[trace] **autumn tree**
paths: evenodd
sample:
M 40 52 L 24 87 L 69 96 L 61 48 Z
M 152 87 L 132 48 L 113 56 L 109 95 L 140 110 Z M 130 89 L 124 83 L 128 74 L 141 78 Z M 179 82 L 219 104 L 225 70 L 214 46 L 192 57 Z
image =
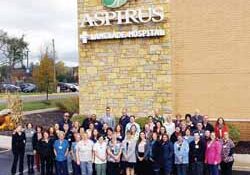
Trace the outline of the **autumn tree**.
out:
M 53 59 L 49 57 L 48 53 L 46 53 L 41 57 L 40 64 L 33 69 L 32 76 L 40 92 L 46 92 L 47 96 L 47 101 L 48 99 L 48 93 L 54 91 L 55 83 L 57 82 L 54 82 L 54 61 Z

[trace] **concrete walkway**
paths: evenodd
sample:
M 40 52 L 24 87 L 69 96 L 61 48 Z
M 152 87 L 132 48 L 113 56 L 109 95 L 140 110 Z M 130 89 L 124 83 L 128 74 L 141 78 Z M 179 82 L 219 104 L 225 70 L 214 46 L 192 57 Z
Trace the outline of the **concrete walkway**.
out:
M 27 111 L 23 112 L 23 115 L 27 115 L 41 113 L 47 112 L 51 112 L 59 110 L 59 108 L 49 108 L 45 109 L 42 109 L 30 111 Z

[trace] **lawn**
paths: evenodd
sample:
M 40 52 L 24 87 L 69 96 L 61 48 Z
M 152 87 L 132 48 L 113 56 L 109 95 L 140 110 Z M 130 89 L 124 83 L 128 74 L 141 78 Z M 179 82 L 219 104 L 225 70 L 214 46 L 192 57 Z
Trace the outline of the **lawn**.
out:
M 31 102 L 27 102 L 23 104 L 23 111 L 29 111 L 41 109 L 52 108 L 57 107 L 56 105 L 56 101 L 58 100 L 50 100 L 48 101 L 43 101 Z M 1 110 L 5 109 L 7 105 L 5 104 L 0 104 L 0 110 Z

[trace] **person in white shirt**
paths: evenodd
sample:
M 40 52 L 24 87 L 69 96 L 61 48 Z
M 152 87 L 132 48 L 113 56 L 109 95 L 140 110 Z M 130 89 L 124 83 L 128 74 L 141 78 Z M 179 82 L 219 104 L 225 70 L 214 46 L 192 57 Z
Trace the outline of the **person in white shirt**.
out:
M 98 140 L 94 145 L 93 149 L 94 155 L 94 160 L 96 172 L 96 175 L 106 175 L 107 156 L 107 151 L 106 153 L 107 147 L 107 145 L 105 141 L 104 142 L 104 137 L 99 135 Z
M 76 152 L 77 164 L 80 165 L 81 169 L 81 174 L 84 175 L 92 175 L 93 171 L 92 165 L 93 153 L 93 142 L 89 139 L 88 138 L 87 133 L 84 133 L 81 135 L 82 139 L 81 141 L 77 143 L 76 148 Z
M 166 119 L 164 124 L 163 125 L 165 126 L 167 133 L 170 139 L 171 135 L 175 132 L 175 123 L 173 123 L 171 115 L 168 115 L 164 118 Z
M 139 124 L 135 122 L 135 117 L 136 116 L 132 115 L 130 117 L 130 122 L 126 125 L 125 132 L 126 133 L 131 130 L 131 126 L 135 125 L 136 129 L 136 134 L 138 137 L 141 130 L 140 129 L 140 125 Z

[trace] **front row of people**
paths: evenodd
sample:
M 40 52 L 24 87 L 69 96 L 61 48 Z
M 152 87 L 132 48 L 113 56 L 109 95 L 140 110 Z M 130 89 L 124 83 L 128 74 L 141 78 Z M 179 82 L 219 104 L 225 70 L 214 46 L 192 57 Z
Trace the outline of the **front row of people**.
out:
M 89 137 L 86 132 L 77 132 L 73 133 L 73 143 L 64 138 L 67 137 L 63 131 L 58 131 L 57 136 L 53 135 L 48 131 L 43 131 L 40 139 L 36 145 L 36 154 L 40 155 L 41 165 L 41 175 L 52 175 L 54 170 L 57 175 L 69 175 L 69 163 L 68 165 L 69 156 L 72 161 L 73 175 L 118 175 L 122 174 L 131 175 L 168 175 L 172 174 L 183 175 L 202 175 L 206 174 L 213 175 L 219 175 L 219 165 L 221 166 L 221 175 L 232 175 L 234 145 L 227 132 L 224 133 L 224 139 L 217 139 L 214 132 L 201 138 L 198 132 L 193 133 L 194 139 L 190 141 L 180 133 L 177 137 L 177 141 L 172 142 L 167 133 L 159 135 L 157 132 L 151 132 L 149 135 L 142 131 L 137 135 L 131 130 L 127 131 L 123 140 L 119 139 L 118 135 L 110 129 L 108 134 L 104 135 L 98 135 L 94 139 Z M 14 157 L 12 169 L 12 174 L 15 174 L 18 159 L 23 160 L 26 140 L 25 135 L 22 131 L 22 127 L 18 126 L 13 135 L 12 146 Z M 19 171 L 21 175 L 23 171 L 23 166 L 19 166 Z M 33 172 L 32 167 L 30 173 Z

